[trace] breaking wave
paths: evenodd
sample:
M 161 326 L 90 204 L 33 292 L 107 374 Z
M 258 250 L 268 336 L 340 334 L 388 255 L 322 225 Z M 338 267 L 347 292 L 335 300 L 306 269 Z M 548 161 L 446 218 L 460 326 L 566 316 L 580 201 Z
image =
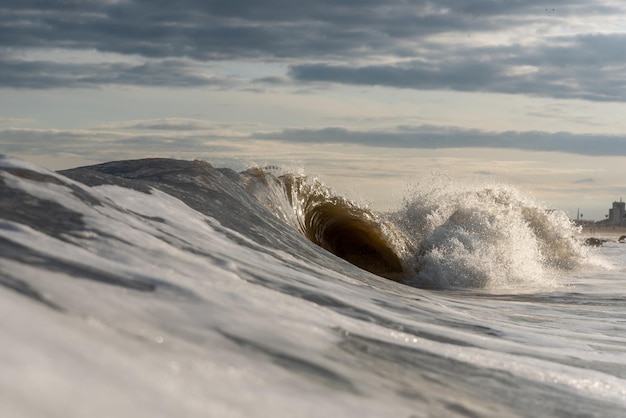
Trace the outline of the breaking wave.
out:
M 328 260 L 328 253 L 311 250 L 310 242 L 362 269 L 382 277 L 420 288 L 480 288 L 496 290 L 521 290 L 555 286 L 554 273 L 576 267 L 587 260 L 586 250 L 576 237 L 578 231 L 563 212 L 547 209 L 515 188 L 505 185 L 487 185 L 453 182 L 443 176 L 416 184 L 400 209 L 394 212 L 380 213 L 338 194 L 318 179 L 306 175 L 254 167 L 240 173 L 224 168 L 218 170 L 205 161 L 182 161 L 162 159 L 113 162 L 59 172 L 64 176 L 90 186 L 111 184 L 148 193 L 155 188 L 178 199 L 193 209 L 214 218 L 223 225 L 264 246 L 286 252 L 306 262 L 334 265 L 337 260 Z M 6 166 L 4 170 L 14 176 L 38 179 L 38 171 Z M 66 177 L 46 175 L 46 181 L 64 182 Z M 93 204 L 99 204 L 96 197 L 83 197 Z M 78 193 L 79 188 L 72 184 L 70 193 Z M 68 231 L 60 230 L 58 234 L 65 235 Z M 37 213 L 43 220 L 45 213 Z M 71 214 L 78 220 L 80 214 Z
M 248 189 L 277 216 L 289 223 L 310 241 L 353 264 L 377 275 L 418 287 L 429 288 L 485 288 L 502 290 L 547 287 L 555 286 L 553 278 L 555 272 L 576 267 L 586 260 L 586 250 L 575 237 L 579 231 L 563 212 L 547 209 L 533 199 L 506 185 L 484 185 L 453 182 L 445 178 L 432 178 L 425 184 L 417 184 L 411 196 L 406 196 L 402 209 L 391 213 L 377 213 L 369 208 L 337 194 L 316 178 L 288 173 L 276 176 L 258 167 L 243 172 Z

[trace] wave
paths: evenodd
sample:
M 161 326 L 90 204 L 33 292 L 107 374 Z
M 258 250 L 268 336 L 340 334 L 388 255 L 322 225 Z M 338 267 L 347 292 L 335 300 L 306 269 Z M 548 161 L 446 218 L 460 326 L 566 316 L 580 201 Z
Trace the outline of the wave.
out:
M 504 290 L 555 286 L 553 273 L 574 268 L 587 261 L 588 253 L 576 237 L 580 231 L 562 211 L 548 209 L 513 187 L 506 185 L 486 185 L 454 182 L 442 176 L 416 185 L 411 197 L 407 196 L 401 209 L 391 213 L 379 213 L 335 193 L 318 179 L 291 173 L 275 176 L 263 168 L 255 167 L 243 173 L 251 180 L 264 184 L 267 188 L 252 193 L 279 217 L 290 223 L 310 241 L 353 264 L 377 275 L 417 287 L 428 288 L 483 288 Z
M 507 185 L 484 185 L 453 182 L 441 175 L 417 184 L 400 209 L 393 212 L 379 212 L 336 193 L 317 178 L 291 172 L 282 173 L 275 167 L 253 167 L 241 173 L 225 168 L 216 169 L 205 161 L 184 161 L 165 159 L 149 159 L 114 162 L 51 173 L 23 163 L 12 163 L 5 159 L 3 170 L 14 176 L 59 184 L 72 179 L 89 186 L 114 185 L 147 193 L 157 189 L 179 199 L 191 208 L 214 218 L 224 226 L 263 246 L 280 250 L 310 262 L 333 265 L 325 256 L 311 251 L 305 242 L 310 242 L 359 268 L 379 276 L 416 287 L 437 289 L 454 288 L 476 288 L 514 290 L 554 286 L 553 273 L 577 267 L 587 259 L 586 250 L 576 238 L 578 231 L 563 212 L 547 209 L 529 197 Z M 96 198 L 72 184 L 68 190 L 95 205 L 100 204 Z M 36 218 L 48 218 L 43 213 L 17 220 L 39 229 Z M 75 223 L 80 223 L 80 214 L 72 214 Z M 61 237 L 68 231 L 54 231 Z

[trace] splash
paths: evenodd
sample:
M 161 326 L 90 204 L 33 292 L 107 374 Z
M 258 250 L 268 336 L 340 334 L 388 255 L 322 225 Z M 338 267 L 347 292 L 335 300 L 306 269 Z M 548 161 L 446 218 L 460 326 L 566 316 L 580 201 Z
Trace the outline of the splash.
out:
M 407 231 L 418 250 L 412 257 L 413 271 L 406 282 L 419 287 L 450 288 L 520 289 L 553 286 L 552 271 L 576 267 L 585 257 L 584 250 L 574 237 L 578 232 L 564 213 L 546 209 L 513 187 L 502 185 L 487 186 L 458 183 L 440 179 L 417 191 L 411 199 L 406 201 L 403 210 L 395 214 L 398 226 Z

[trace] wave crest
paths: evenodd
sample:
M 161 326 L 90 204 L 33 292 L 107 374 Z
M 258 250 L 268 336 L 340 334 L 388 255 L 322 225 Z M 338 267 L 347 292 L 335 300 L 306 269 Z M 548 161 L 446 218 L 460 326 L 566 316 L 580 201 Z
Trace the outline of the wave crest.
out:
M 585 257 L 584 250 L 575 238 L 577 231 L 563 212 L 548 210 L 510 186 L 499 185 L 488 187 L 439 181 L 415 195 L 396 216 L 399 226 L 407 230 L 419 249 L 413 260 L 415 274 L 407 279 L 409 283 L 419 287 L 450 288 L 448 287 L 504 289 L 534 288 L 554 285 L 551 272 L 556 269 L 573 268 Z
M 319 180 L 290 173 L 276 177 L 257 167 L 244 173 L 264 185 L 265 194 L 248 184 L 248 191 L 252 191 L 263 204 L 294 227 L 311 242 L 363 269 L 386 278 L 423 288 L 469 288 L 514 289 L 553 286 L 553 270 L 575 268 L 585 257 L 585 250 L 575 238 L 578 231 L 564 213 L 547 209 L 512 187 L 503 185 L 487 186 L 455 183 L 443 177 L 429 182 L 427 186 L 416 189 L 410 199 L 406 199 L 402 209 L 393 213 L 380 214 L 335 193 Z

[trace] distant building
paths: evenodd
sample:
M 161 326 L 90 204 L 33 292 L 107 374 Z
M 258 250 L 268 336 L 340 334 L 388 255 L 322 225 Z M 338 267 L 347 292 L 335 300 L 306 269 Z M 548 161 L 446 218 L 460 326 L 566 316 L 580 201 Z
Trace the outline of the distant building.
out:
M 620 202 L 613 202 L 613 207 L 609 211 L 607 222 L 608 225 L 617 225 L 621 226 L 622 224 L 626 224 L 626 203 L 620 198 Z

